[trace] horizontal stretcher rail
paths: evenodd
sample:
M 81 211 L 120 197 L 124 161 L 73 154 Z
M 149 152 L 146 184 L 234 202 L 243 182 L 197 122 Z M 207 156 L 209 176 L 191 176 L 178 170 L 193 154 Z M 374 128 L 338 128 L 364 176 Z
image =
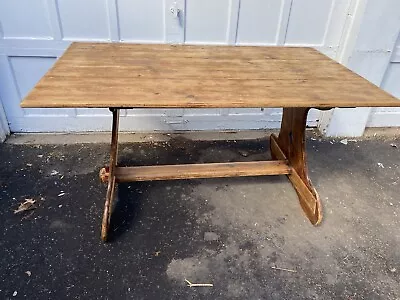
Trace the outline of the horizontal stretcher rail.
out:
M 143 181 L 181 179 L 208 178 L 229 177 L 250 176 L 273 175 L 283 175 L 291 173 L 291 168 L 285 160 L 276 160 L 272 161 L 263 161 L 241 162 L 217 163 L 169 165 L 144 166 L 128 167 L 116 167 L 115 173 L 116 181 L 121 182 Z M 100 177 L 103 182 L 107 182 L 109 175 L 108 167 L 100 169 Z

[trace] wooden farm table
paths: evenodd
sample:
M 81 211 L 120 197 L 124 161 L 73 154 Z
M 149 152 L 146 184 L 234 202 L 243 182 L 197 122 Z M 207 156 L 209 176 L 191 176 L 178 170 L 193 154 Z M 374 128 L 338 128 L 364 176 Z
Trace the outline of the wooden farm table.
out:
M 22 108 L 109 108 L 113 114 L 110 165 L 100 171 L 100 178 L 108 184 L 102 224 L 101 237 L 106 241 L 109 225 L 116 182 L 242 176 L 276 175 L 286 174 L 296 191 L 302 208 L 313 225 L 320 223 L 322 217 L 320 199 L 308 176 L 305 149 L 305 133 L 307 114 L 310 108 L 329 109 L 336 107 L 351 107 L 400 106 L 400 101 L 351 71 L 312 48 L 213 46 L 195 46 L 86 43 L 73 43 L 64 54 L 21 103 Z M 242 162 L 128 167 L 118 167 L 117 160 L 119 113 L 120 108 L 234 108 L 283 107 L 283 115 L 279 136 L 271 135 L 269 142 L 273 161 Z

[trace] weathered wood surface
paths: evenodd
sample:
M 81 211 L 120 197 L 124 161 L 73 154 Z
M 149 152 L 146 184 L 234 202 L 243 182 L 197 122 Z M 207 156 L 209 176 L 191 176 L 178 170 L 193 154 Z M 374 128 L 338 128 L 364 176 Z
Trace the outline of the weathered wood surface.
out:
M 279 161 L 263 161 L 241 162 L 217 163 L 190 164 L 176 165 L 141 166 L 133 167 L 117 167 L 115 171 L 116 182 L 146 181 L 153 180 L 191 179 L 196 178 L 211 178 L 226 177 L 249 176 L 274 175 L 282 175 L 291 173 L 291 169 L 284 160 Z M 100 177 L 102 181 L 107 182 L 109 179 L 109 172 L 108 168 L 103 168 L 100 172 Z
M 64 54 L 21 103 L 21 107 L 70 107 L 169 108 L 280 107 L 315 107 L 319 108 L 370 106 L 400 106 L 400 101 L 326 56 L 311 48 L 297 47 L 262 47 L 216 46 L 156 45 L 97 43 L 72 43 Z

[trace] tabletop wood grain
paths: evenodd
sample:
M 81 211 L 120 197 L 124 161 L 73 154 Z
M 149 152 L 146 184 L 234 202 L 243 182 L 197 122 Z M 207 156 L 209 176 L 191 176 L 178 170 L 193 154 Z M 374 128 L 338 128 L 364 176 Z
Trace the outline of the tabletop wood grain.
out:
M 104 108 L 108 107 L 131 108 L 192 108 L 269 107 L 315 107 L 319 108 L 342 107 L 353 107 L 400 106 L 400 101 L 363 78 L 312 48 L 298 47 L 263 47 L 167 45 L 108 43 L 72 43 L 63 55 L 25 98 L 21 104 L 22 107 Z

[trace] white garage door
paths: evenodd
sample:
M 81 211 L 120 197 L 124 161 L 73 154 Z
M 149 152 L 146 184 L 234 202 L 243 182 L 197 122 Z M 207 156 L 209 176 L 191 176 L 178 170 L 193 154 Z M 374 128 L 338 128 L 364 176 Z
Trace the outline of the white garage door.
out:
M 274 45 L 313 46 L 335 59 L 340 42 L 347 14 L 351 0 L 189 0 L 44 0 L 38 1 L 24 0 L 0 1 L 0 98 L 5 109 L 10 128 L 14 132 L 81 131 L 110 130 L 110 112 L 106 109 L 21 109 L 18 103 L 63 52 L 71 41 L 103 41 L 145 43 L 231 44 L 242 45 Z M 273 128 L 279 126 L 281 109 L 214 109 L 128 110 L 122 112 L 121 124 L 122 130 L 161 130 L 248 129 Z M 319 111 L 311 111 L 309 121 L 309 126 L 315 126 L 319 115 Z

